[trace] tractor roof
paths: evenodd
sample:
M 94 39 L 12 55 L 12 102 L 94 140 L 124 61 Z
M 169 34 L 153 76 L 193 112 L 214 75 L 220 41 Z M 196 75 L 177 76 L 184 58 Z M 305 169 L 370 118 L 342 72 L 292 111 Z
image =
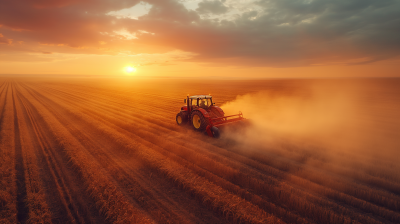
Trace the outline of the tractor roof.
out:
M 209 99 L 213 97 L 210 95 L 195 95 L 193 96 L 189 96 L 190 99 L 199 99 L 197 98 L 202 99 Z

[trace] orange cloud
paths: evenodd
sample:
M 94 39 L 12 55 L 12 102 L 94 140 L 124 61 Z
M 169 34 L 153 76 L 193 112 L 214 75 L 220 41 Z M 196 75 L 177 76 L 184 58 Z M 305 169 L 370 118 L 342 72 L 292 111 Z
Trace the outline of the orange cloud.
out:
M 9 39 L 5 38 L 0 32 L 0 44 L 11 44 L 12 43 L 12 39 Z

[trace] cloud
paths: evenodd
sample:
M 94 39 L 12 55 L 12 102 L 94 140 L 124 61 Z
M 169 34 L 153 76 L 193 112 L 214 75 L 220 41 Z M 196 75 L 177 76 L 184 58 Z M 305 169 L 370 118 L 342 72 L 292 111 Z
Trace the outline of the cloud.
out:
M 198 14 L 191 10 L 186 9 L 182 4 L 174 0 L 162 0 L 164 1 L 156 0 L 148 0 L 149 3 L 153 5 L 148 14 L 139 18 L 145 20 L 155 20 L 172 22 L 187 23 L 198 20 L 199 18 Z
M 13 41 L 12 40 L 5 38 L 0 32 L 0 44 L 9 44 Z
M 106 15 L 106 12 L 119 8 L 134 6 L 139 1 L 117 1 L 113 4 L 108 1 L 99 1 L 95 2 L 89 1 L 61 1 L 56 5 L 50 1 L 42 1 L 38 3 L 30 1 L 2 1 L 0 4 L 0 22 L 3 26 L 1 28 L 17 39 L 27 41 L 32 40 L 40 43 L 59 44 L 63 44 L 73 47 L 92 46 L 99 41 L 107 41 L 113 38 L 105 39 L 101 32 L 113 30 L 119 30 L 124 27 L 117 24 L 112 24 L 113 17 Z
M 162 42 L 172 45 L 180 49 L 198 53 L 194 60 L 201 62 L 236 64 L 255 66 L 271 66 L 275 67 L 306 66 L 316 64 L 352 64 L 353 60 L 359 63 L 365 63 L 398 57 L 400 45 L 400 30 L 395 27 L 400 27 L 400 5 L 399 1 L 386 0 L 382 1 L 329 1 L 321 0 L 307 1 L 271 0 L 254 2 L 254 8 L 248 7 L 232 21 L 223 20 L 219 21 L 202 19 L 199 23 L 185 27 L 178 25 L 170 24 L 169 29 L 173 29 L 174 33 L 163 29 L 158 32 L 164 34 Z M 173 40 L 179 37 L 185 41 L 177 42 Z
M 129 50 L 136 53 L 161 53 L 176 50 L 192 53 L 193 57 L 187 60 L 210 64 L 227 65 L 283 67 L 304 66 L 327 64 L 362 64 L 399 57 L 400 51 L 400 0 L 338 0 L 334 1 L 320 0 L 304 0 L 294 1 L 290 0 L 248 1 L 231 0 L 221 1 L 201 1 L 196 10 L 187 9 L 179 0 L 146 0 L 144 4 L 151 5 L 150 9 L 134 19 L 109 13 L 131 8 L 142 2 L 137 0 L 93 1 L 86 0 L 80 1 L 71 0 L 53 1 L 0 1 L 0 32 L 15 42 L 24 41 L 28 50 L 43 44 L 58 46 L 58 51 L 69 51 L 69 53 L 115 54 Z M 135 34 L 137 38 L 123 38 L 117 33 L 121 31 L 131 34 Z M 57 52 L 57 46 L 50 49 L 41 49 L 40 51 Z M 0 37 L 0 41 L 5 42 L 4 37 Z M 5 44 L 1 44 L 0 48 L 4 48 Z
M 201 2 L 197 5 L 200 6 L 195 10 L 200 14 L 209 14 L 207 13 L 216 14 L 223 14 L 227 12 L 228 11 L 228 7 L 225 6 L 221 1 L 217 0 L 211 1 L 206 0 Z
M 116 16 L 114 17 L 120 18 L 124 18 L 138 19 L 138 17 L 148 14 L 149 11 L 151 7 L 151 5 L 145 2 L 142 1 L 138 4 L 137 4 L 130 8 L 125 8 L 121 10 L 108 12 L 107 15 Z

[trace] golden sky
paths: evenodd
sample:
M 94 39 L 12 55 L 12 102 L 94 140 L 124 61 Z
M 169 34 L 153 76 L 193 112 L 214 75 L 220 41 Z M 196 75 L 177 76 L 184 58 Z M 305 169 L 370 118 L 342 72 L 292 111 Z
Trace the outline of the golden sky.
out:
M 319 77 L 399 77 L 400 61 L 400 1 L 392 0 L 339 0 L 335 1 L 317 0 L 185 0 L 150 0 L 146 1 L 128 0 L 61 0 L 57 1 L 45 0 L 29 1 L 0 1 L 0 74 L 132 75 L 139 76 L 229 77 L 242 78 Z M 137 72 L 126 72 L 128 67 Z

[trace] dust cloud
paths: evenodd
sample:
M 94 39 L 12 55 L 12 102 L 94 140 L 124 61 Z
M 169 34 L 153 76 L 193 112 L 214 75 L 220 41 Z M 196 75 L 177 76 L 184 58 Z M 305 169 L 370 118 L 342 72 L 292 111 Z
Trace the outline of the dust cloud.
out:
M 395 165 L 400 158 L 400 134 L 400 108 L 397 103 L 400 90 L 395 86 L 384 83 L 377 84 L 372 81 L 360 83 L 340 81 L 333 82 L 325 81 L 311 81 L 287 84 L 244 95 L 238 96 L 235 101 L 228 102 L 221 106 L 227 115 L 236 114 L 241 110 L 250 123 L 245 128 L 235 129 L 227 128 L 225 132 L 225 139 L 233 139 L 241 145 L 242 149 L 248 152 L 255 151 L 278 154 L 286 157 L 303 156 L 314 157 L 318 160 L 351 163 L 359 161 L 363 163 L 371 163 L 382 160 Z

